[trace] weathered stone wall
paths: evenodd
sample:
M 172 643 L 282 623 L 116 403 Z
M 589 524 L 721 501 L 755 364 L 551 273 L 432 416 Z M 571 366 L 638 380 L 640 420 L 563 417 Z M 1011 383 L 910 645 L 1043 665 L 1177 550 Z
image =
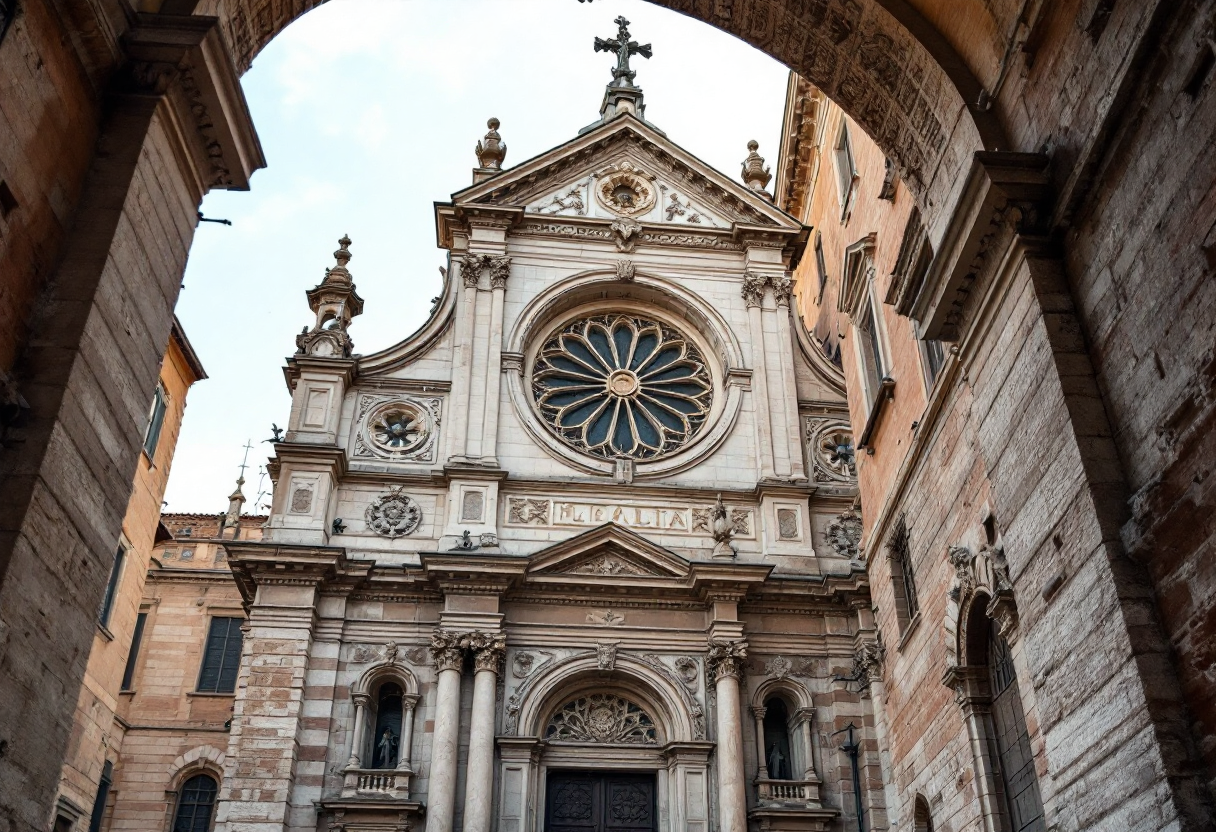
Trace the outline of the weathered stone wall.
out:
M 1216 279 L 1216 200 L 1211 184 L 1216 178 L 1216 157 L 1210 137 L 1216 128 L 1212 72 L 1202 73 L 1204 56 L 1212 54 L 1214 3 L 1182 3 L 1178 13 L 1163 25 L 1161 45 L 1144 68 L 1097 171 L 1092 196 L 1079 210 L 1068 238 L 1068 271 L 1131 499 L 1120 515 L 1123 539 L 1131 555 L 1149 568 L 1158 596 L 1158 606 L 1176 656 L 1193 725 L 1188 729 L 1202 743 L 1209 772 L 1216 771 L 1216 688 L 1211 681 L 1216 662 L 1211 646 L 1216 636 L 1216 549 L 1213 545 L 1216 498 L 1210 477 L 1216 454 Z

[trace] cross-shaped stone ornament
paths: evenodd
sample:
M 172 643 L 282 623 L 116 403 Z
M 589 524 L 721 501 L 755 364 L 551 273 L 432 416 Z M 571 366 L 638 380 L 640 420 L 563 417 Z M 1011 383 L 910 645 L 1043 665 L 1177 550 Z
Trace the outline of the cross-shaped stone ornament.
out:
M 636 72 L 630 69 L 629 61 L 631 56 L 638 54 L 648 59 L 652 56 L 651 44 L 640 45 L 635 41 L 630 40 L 630 34 L 628 30 L 629 21 L 622 16 L 618 16 L 614 21 L 618 26 L 617 38 L 610 39 L 596 38 L 594 44 L 595 51 L 612 52 L 617 54 L 617 64 L 613 71 L 613 79 L 612 86 L 632 87 Z

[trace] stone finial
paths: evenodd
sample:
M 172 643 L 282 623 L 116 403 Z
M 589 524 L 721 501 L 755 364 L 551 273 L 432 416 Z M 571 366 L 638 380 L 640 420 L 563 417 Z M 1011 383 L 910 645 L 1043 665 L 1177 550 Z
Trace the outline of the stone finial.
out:
M 492 117 L 487 122 L 488 131 L 483 140 L 478 142 L 476 152 L 480 168 L 484 170 L 500 170 L 507 151 L 507 146 L 501 140 L 501 136 L 497 131 L 501 121 Z
M 765 167 L 765 160 L 757 152 L 759 146 L 757 141 L 752 140 L 747 143 L 749 154 L 742 164 L 742 179 L 749 188 L 771 198 L 765 190 L 772 176 L 769 168 Z

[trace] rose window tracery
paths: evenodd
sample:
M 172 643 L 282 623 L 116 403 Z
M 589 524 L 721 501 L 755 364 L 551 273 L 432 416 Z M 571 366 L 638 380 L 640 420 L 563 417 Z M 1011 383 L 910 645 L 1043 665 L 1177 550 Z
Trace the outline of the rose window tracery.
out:
M 611 315 L 585 318 L 570 324 L 548 341 L 541 350 L 533 370 L 533 393 L 542 418 L 568 444 L 587 453 L 605 458 L 650 459 L 670 454 L 688 443 L 702 429 L 712 406 L 712 379 L 700 351 L 688 338 L 664 324 L 631 315 Z
M 406 452 L 420 444 L 426 435 L 425 425 L 416 413 L 402 408 L 389 408 L 378 414 L 370 426 L 373 440 L 379 447 L 398 452 Z
M 590 694 L 573 700 L 554 713 L 544 734 L 547 740 L 605 743 L 640 744 L 657 744 L 656 728 L 650 716 L 639 706 L 621 697 L 610 694 Z

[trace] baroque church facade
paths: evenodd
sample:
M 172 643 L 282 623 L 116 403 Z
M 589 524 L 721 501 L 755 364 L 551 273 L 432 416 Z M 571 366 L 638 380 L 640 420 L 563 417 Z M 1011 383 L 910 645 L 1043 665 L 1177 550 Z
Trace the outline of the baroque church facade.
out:
M 485 832 L 829 830 L 886 825 L 876 729 L 865 678 L 878 650 L 865 572 L 856 555 L 861 528 L 843 376 L 790 310 L 791 271 L 804 255 L 808 233 L 763 190 L 771 177 L 753 142 L 739 182 L 703 164 L 648 121 L 629 57 L 648 53 L 619 21 L 618 37 L 596 43 L 618 57 L 597 121 L 554 149 L 506 170 L 497 121 L 478 145 L 474 182 L 434 209 L 439 245 L 450 253 L 442 295 L 420 330 L 382 352 L 357 355 L 347 328 L 363 309 L 349 267 L 351 240 L 343 238 L 323 281 L 307 294 L 316 322 L 299 335 L 285 372 L 293 396 L 288 428 L 270 464 L 276 496 L 261 540 L 232 540 L 225 547 L 249 616 L 216 817 L 219 830 L 406 830 Z

